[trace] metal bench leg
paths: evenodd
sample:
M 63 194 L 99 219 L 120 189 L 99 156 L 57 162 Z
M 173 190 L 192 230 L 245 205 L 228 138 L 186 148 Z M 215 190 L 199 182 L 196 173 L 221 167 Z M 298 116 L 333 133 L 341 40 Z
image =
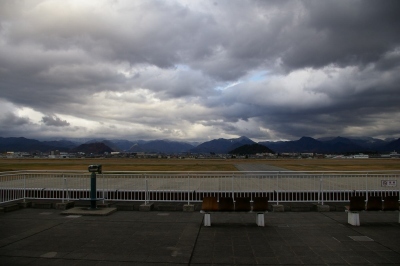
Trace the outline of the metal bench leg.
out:
M 210 213 L 205 213 L 204 220 L 204 226 L 211 226 L 211 220 Z
M 360 221 L 359 214 L 358 212 L 354 212 L 348 211 L 348 223 L 354 226 L 360 226 Z
M 256 216 L 256 223 L 259 227 L 260 226 L 264 227 L 264 213 L 257 213 Z

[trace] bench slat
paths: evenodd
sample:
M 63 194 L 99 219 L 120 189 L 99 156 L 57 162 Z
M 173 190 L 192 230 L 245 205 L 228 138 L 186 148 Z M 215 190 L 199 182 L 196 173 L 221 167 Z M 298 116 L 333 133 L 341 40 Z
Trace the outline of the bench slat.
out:
M 352 196 L 354 197 L 350 197 L 350 202 L 349 211 L 360 211 L 365 210 L 365 196 Z
M 395 210 L 399 211 L 399 200 L 398 196 L 386 196 L 385 198 L 384 196 L 383 209 L 384 211 Z
M 369 211 L 377 211 L 382 210 L 382 198 L 379 196 L 372 196 L 368 197 L 368 198 L 366 210 Z
M 218 205 L 217 198 L 215 197 L 204 197 L 202 203 L 202 208 L 201 210 L 206 212 L 213 211 L 218 211 Z
M 251 210 L 250 198 L 248 197 L 237 197 L 239 198 L 235 198 L 235 211 L 244 212 L 250 212 Z
M 268 197 L 257 197 L 253 198 L 253 212 L 263 212 L 268 211 Z
M 224 212 L 225 211 L 234 211 L 234 205 L 233 198 L 231 197 L 221 197 L 220 199 L 219 197 L 218 211 Z

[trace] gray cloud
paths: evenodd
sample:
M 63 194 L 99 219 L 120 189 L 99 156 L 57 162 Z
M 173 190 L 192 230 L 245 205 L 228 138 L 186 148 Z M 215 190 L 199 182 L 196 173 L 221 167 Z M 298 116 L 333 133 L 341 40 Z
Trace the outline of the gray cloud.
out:
M 53 116 L 45 116 L 42 118 L 42 122 L 47 126 L 63 127 L 68 126 L 71 124 L 65 120 L 60 119 L 59 117 Z
M 389 1 L 384 4 L 378 1 L 356 1 L 355 5 L 349 5 L 344 1 L 329 1 L 325 3 L 317 1 L 308 1 L 306 8 L 306 16 L 298 28 L 300 32 L 293 41 L 290 46 L 290 50 L 284 55 L 283 60 L 288 67 L 295 68 L 309 66 L 317 68 L 331 64 L 336 64 L 341 66 L 354 65 L 364 65 L 376 61 L 388 51 L 398 47 L 400 37 L 397 33 L 396 24 L 398 21 L 400 3 L 395 1 Z
M 388 122 L 400 116 L 399 103 L 400 38 L 398 27 L 400 20 L 400 3 L 396 1 L 305 1 L 138 1 L 130 2 L 98 1 L 94 2 L 52 1 L 0 1 L 0 98 L 4 104 L 2 110 L 6 115 L 0 116 L 1 124 L 16 124 L 2 133 L 22 135 L 24 131 L 41 136 L 42 127 L 54 126 L 46 134 L 60 136 L 63 132 L 72 136 L 93 136 L 163 138 L 185 138 L 195 140 L 244 135 L 262 140 L 334 135 L 369 135 L 377 137 L 400 136 L 395 123 Z
M 11 112 L 7 112 L 7 113 L 0 115 L 0 124 L 5 125 L 8 127 L 23 126 L 21 125 L 29 124 L 30 121 L 29 118 L 25 117 L 20 117 Z

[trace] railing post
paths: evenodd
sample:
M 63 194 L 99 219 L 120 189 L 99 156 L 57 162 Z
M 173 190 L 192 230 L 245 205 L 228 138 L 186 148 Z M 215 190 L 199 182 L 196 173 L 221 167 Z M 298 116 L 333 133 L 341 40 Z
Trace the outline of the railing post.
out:
M 320 185 L 321 201 L 321 205 L 324 205 L 324 201 L 323 186 L 323 180 L 324 176 L 322 173 L 322 177 L 320 179 Z
M 218 203 L 219 201 L 221 191 L 220 187 L 221 189 L 221 183 L 220 185 L 221 179 L 221 178 L 218 174 L 218 179 L 217 177 L 218 181 L 218 191 L 217 195 L 218 193 L 217 198 Z
M 67 201 L 70 201 L 71 199 L 71 193 L 69 191 L 68 185 L 68 181 L 69 180 L 65 179 L 66 192 L 67 196 Z
M 105 182 L 104 175 L 102 172 L 101 176 L 102 180 L 103 191 L 102 196 L 103 200 L 103 204 L 105 204 Z
M 24 196 L 23 201 L 25 204 L 26 200 L 26 174 L 24 174 Z
M 188 173 L 188 193 L 187 191 L 188 195 L 188 205 L 190 205 L 190 176 Z
M 233 201 L 235 200 L 234 197 L 234 175 L 232 172 L 231 181 L 231 193 Z
M 319 186 L 317 198 L 318 200 L 318 204 L 320 204 L 321 195 L 320 197 L 321 191 L 321 176 L 319 179 Z M 314 177 L 314 185 L 315 183 L 315 175 Z
M 64 173 L 62 174 L 63 180 L 63 188 L 62 203 L 66 202 L 65 201 L 65 187 L 66 179 Z
M 149 204 L 148 203 L 148 183 L 147 176 L 145 176 L 145 205 Z
M 396 175 L 396 184 L 399 183 L 400 183 L 399 180 L 400 182 L 399 175 Z M 399 186 L 398 193 L 399 201 L 400 203 L 400 188 Z M 394 194 L 394 191 L 393 192 Z M 399 219 L 400 221 L 400 218 Z
M 366 197 L 366 201 L 368 201 L 368 173 L 367 171 L 365 178 L 365 189 Z
M 277 174 L 277 191 L 276 189 L 277 193 L 276 192 L 277 196 L 277 201 L 276 205 L 279 205 L 279 190 L 278 192 L 279 185 L 279 181 L 280 171 L 278 171 Z

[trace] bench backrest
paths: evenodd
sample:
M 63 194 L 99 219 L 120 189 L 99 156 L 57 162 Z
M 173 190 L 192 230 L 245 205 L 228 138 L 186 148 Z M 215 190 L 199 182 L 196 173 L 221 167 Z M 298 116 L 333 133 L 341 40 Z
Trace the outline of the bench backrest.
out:
M 349 210 L 352 211 L 358 211 L 365 210 L 365 196 L 354 196 L 350 197 L 350 203 Z
M 368 197 L 368 198 L 366 210 L 369 211 L 375 211 L 382 210 L 382 198 L 379 196 L 372 196 Z
M 204 197 L 202 203 L 202 211 L 218 211 L 218 205 L 217 198 L 215 197 Z
M 253 211 L 255 212 L 259 211 L 260 212 L 264 212 L 268 210 L 268 197 L 256 197 L 254 198 L 253 199 Z
M 221 211 L 234 211 L 234 205 L 233 198 L 231 197 L 223 197 L 219 198 L 218 210 Z
M 383 209 L 384 211 L 389 210 L 399 210 L 399 197 L 397 196 L 387 196 L 385 197 L 384 198 L 383 205 Z
M 216 197 L 204 197 L 202 202 L 202 206 L 201 210 L 206 212 L 221 211 L 231 211 L 248 212 L 252 211 L 257 212 L 263 212 L 268 211 L 268 197 L 257 197 L 253 198 L 253 208 L 251 207 L 250 198 L 248 197 L 241 197 L 235 198 L 235 204 L 232 197 L 223 197 L 219 198 L 219 203 Z
M 251 211 L 250 197 L 238 197 L 236 198 L 235 199 L 235 211 L 243 212 L 247 212 Z

